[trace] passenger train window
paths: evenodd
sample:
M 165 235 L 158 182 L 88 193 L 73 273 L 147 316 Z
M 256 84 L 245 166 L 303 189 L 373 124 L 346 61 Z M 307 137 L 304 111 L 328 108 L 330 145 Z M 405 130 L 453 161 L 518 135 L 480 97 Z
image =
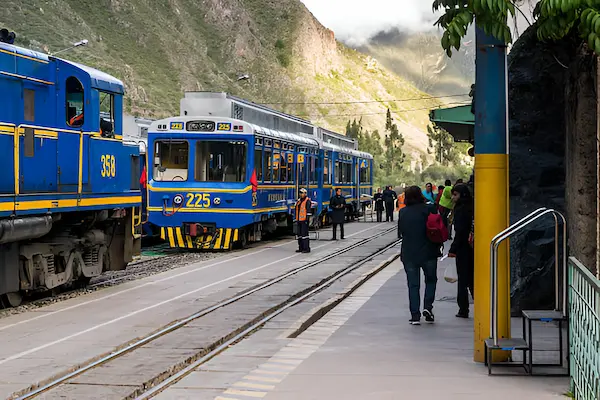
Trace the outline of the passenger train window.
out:
M 185 141 L 157 141 L 155 144 L 153 166 L 153 179 L 156 181 L 187 181 L 188 177 L 189 144 Z
M 327 158 L 324 159 L 323 176 L 323 181 L 325 185 L 331 184 L 330 173 L 330 160 Z
M 66 121 L 68 126 L 75 127 L 81 127 L 84 122 L 84 90 L 80 81 L 74 77 L 69 77 L 66 81 Z
M 318 171 L 317 170 L 317 158 L 311 155 L 310 160 L 310 184 L 316 184 L 317 182 Z
M 360 183 L 368 183 L 370 180 L 370 168 L 367 160 L 367 167 L 365 168 L 361 168 L 360 171 Z
M 298 173 L 299 174 L 297 178 L 300 186 L 302 189 L 302 187 L 306 187 L 307 181 L 306 170 L 304 162 L 299 164 Z
M 274 183 L 279 183 L 280 179 L 280 156 L 279 152 L 275 151 L 273 155 L 273 178 L 272 178 Z
M 336 161 L 335 164 L 335 183 L 342 183 L 342 172 L 341 163 L 338 161 Z
M 283 153 L 281 154 L 280 165 L 280 182 L 283 183 L 287 183 L 288 179 L 288 169 L 287 154 Z
M 196 148 L 195 173 L 195 180 L 201 182 L 244 182 L 246 178 L 247 144 L 245 141 L 196 141 Z
M 100 120 L 100 128 L 101 134 L 105 135 L 113 133 L 114 125 L 114 95 L 106 92 L 99 92 L 99 98 Z
M 264 166 L 265 164 L 264 178 L 265 176 L 264 181 L 267 182 L 271 182 L 272 178 L 272 169 L 271 171 L 272 165 L 272 155 L 271 150 L 265 149 L 264 154 L 265 161 Z
M 261 182 L 263 178 L 263 170 L 262 165 L 263 167 L 262 161 L 263 163 L 263 157 L 262 153 L 263 153 L 262 149 L 255 149 L 254 160 L 255 167 L 257 180 Z

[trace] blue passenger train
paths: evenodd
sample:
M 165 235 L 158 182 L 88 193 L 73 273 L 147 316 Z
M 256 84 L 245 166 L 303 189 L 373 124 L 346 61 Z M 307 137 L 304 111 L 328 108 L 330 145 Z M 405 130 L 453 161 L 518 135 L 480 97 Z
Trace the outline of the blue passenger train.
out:
M 161 228 L 161 236 L 172 247 L 227 250 L 237 245 L 242 247 L 248 242 L 261 240 L 263 233 L 273 232 L 278 228 L 292 228 L 294 207 L 300 188 L 306 188 L 312 201 L 313 211 L 312 226 L 318 228 L 329 221 L 329 201 L 335 188 L 341 188 L 348 203 L 347 214 L 350 218 L 359 216 L 363 204 L 369 203 L 372 194 L 373 160 L 371 155 L 357 150 L 356 142 L 344 136 L 315 126 L 309 122 L 223 93 L 194 92 L 186 94 L 181 103 L 181 116 L 152 122 L 148 134 L 148 222 Z
M 141 222 L 140 214 L 141 194 L 139 186 L 140 162 L 137 144 L 129 144 L 122 141 L 122 102 L 124 90 L 122 82 L 107 74 L 83 65 L 19 47 L 5 41 L 0 46 L 0 147 L 6 150 L 0 161 L 0 225 L 0 298 L 5 306 L 17 306 L 26 292 L 52 289 L 77 282 L 85 283 L 105 270 L 121 270 L 140 252 Z

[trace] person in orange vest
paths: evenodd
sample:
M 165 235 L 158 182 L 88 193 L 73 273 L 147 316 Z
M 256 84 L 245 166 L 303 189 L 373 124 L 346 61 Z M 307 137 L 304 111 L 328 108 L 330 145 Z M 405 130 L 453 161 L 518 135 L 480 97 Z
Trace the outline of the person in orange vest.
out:
M 397 206 L 396 211 L 400 212 L 399 211 L 406 206 L 405 203 L 405 189 L 402 189 L 402 191 L 397 200 Z
M 295 206 L 295 214 L 297 226 L 297 233 L 299 249 L 295 251 L 298 253 L 310 253 L 309 222 L 312 201 L 307 196 L 307 190 L 303 188 L 300 191 L 300 197 Z

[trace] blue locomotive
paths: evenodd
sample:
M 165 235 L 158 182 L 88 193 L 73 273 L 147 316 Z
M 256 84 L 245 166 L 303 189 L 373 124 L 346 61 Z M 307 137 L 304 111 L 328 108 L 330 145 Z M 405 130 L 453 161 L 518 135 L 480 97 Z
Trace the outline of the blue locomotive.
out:
M 22 48 L 4 40 L 0 45 L 0 146 L 6 150 L 0 161 L 0 225 L 0 293 L 4 306 L 18 306 L 24 293 L 86 282 L 105 271 L 123 269 L 141 251 L 141 194 L 139 186 L 140 158 L 137 143 L 129 144 L 122 141 L 122 102 L 124 90 L 122 82 L 107 74 L 80 64 Z
M 313 204 L 313 216 L 310 224 L 317 229 L 329 220 L 329 201 L 335 188 L 341 188 L 348 202 L 347 215 L 351 218 L 359 215 L 363 204 L 369 203 L 372 194 L 373 160 L 371 155 L 357 150 L 356 142 L 344 136 L 319 128 L 307 121 L 222 93 L 194 92 L 187 93 L 181 102 L 181 116 L 152 122 L 148 134 L 148 221 L 161 229 L 161 237 L 173 247 L 200 249 L 228 250 L 237 245 L 242 247 L 248 242 L 261 240 L 263 234 L 292 226 L 294 207 L 300 188 L 306 188 Z

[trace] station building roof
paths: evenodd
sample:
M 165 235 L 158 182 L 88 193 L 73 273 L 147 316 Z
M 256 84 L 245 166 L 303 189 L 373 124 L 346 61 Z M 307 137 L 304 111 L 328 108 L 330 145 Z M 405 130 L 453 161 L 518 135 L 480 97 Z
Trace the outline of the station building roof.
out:
M 436 109 L 430 111 L 430 121 L 434 124 L 446 130 L 453 137 L 456 142 L 466 142 L 473 143 L 474 139 L 474 133 L 475 117 L 471 110 L 471 105 L 470 105 Z

